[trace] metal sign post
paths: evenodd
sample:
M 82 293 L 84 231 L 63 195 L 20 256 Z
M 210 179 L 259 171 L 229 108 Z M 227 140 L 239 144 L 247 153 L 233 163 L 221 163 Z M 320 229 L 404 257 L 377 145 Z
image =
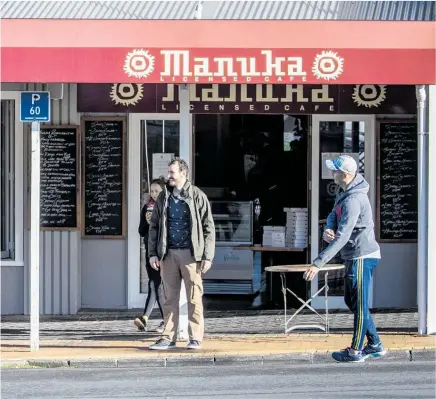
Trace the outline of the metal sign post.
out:
M 39 286 L 40 274 L 40 196 L 40 122 L 32 122 L 31 153 L 31 204 L 30 249 L 30 262 L 31 268 L 30 272 L 31 304 L 31 323 L 30 348 L 32 352 L 39 350 L 39 320 L 40 308 L 39 304 L 40 294 Z
M 21 92 L 20 105 L 20 118 L 21 122 L 32 122 L 31 136 L 31 211 L 30 234 L 30 340 L 30 350 L 33 352 L 39 350 L 39 329 L 40 307 L 40 201 L 40 122 L 50 122 L 50 92 Z

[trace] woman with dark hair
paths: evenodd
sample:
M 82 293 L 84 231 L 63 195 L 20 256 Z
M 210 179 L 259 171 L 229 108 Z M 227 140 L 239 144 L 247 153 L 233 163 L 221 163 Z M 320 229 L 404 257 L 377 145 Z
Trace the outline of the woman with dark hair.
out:
M 157 301 L 157 303 L 163 320 L 163 301 L 160 292 L 161 279 L 160 272 L 152 268 L 149 262 L 148 249 L 148 239 L 150 219 L 156 200 L 160 193 L 164 188 L 165 184 L 165 180 L 162 176 L 161 178 L 153 180 L 150 185 L 150 199 L 143 207 L 141 211 L 140 222 L 138 231 L 144 241 L 146 250 L 146 269 L 148 277 L 148 292 L 142 316 L 138 316 L 134 321 L 135 326 L 141 331 L 145 331 L 146 329 L 148 320 Z M 162 333 L 164 322 L 162 321 L 155 332 Z

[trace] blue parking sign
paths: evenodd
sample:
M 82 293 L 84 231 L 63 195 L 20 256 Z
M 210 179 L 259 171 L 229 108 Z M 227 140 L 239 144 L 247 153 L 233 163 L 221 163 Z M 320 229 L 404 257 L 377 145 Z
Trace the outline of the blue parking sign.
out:
M 20 122 L 50 122 L 50 92 L 21 92 L 20 107 Z

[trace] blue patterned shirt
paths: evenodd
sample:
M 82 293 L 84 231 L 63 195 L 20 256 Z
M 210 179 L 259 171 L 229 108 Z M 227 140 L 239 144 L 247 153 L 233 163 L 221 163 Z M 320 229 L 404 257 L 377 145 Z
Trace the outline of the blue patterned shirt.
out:
M 177 198 L 170 194 L 167 211 L 168 219 L 168 248 L 173 249 L 187 249 L 191 248 L 191 217 L 188 204 L 181 197 Z

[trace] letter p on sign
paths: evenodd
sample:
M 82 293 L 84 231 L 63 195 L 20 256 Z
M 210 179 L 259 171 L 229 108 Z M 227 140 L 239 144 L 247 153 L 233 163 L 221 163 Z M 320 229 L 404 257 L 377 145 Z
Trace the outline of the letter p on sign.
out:
M 36 93 L 32 93 L 32 105 L 33 105 L 40 100 L 41 96 L 40 95 Z

